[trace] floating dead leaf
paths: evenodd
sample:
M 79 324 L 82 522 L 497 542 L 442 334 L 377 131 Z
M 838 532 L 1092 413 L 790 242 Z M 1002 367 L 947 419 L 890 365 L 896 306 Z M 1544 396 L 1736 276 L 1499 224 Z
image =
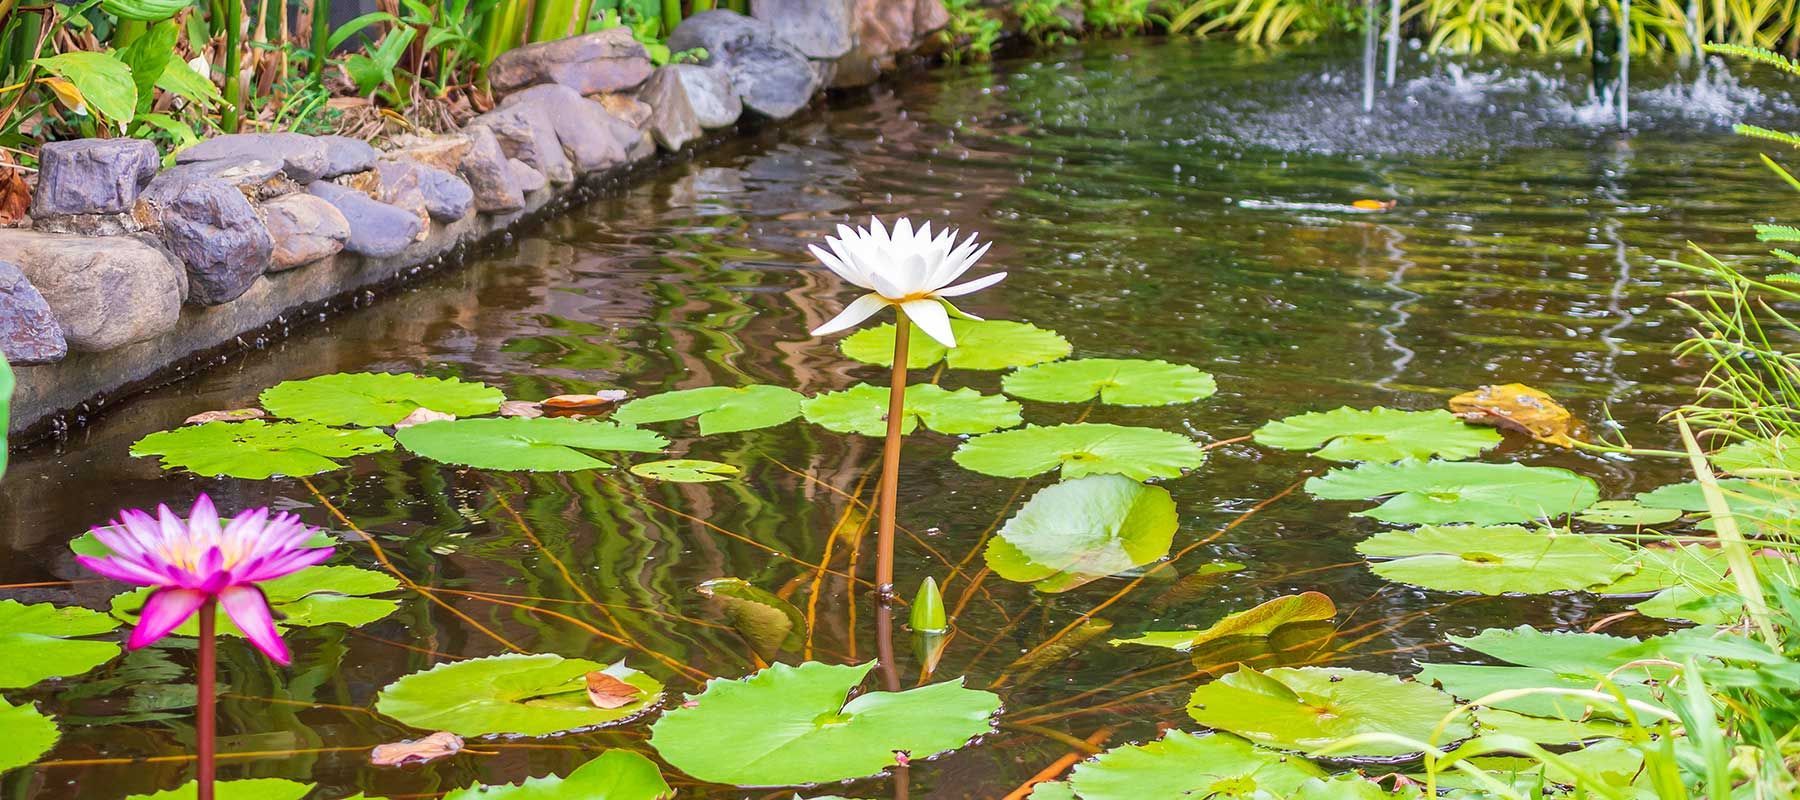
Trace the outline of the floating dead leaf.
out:
M 442 421 L 452 421 L 458 418 L 454 415 L 421 407 L 395 423 L 394 428 L 403 429 L 431 422 Z
M 1364 211 L 1383 211 L 1392 209 L 1397 206 L 1397 201 L 1392 199 L 1386 200 L 1364 199 L 1360 199 L 1355 201 L 1351 204 L 1353 208 Z
M 202 424 L 212 422 L 234 422 L 265 418 L 267 413 L 259 408 L 243 408 L 237 409 L 208 411 L 193 415 L 184 420 L 184 425 Z
M 587 693 L 591 703 L 596 707 L 604 709 L 614 709 L 623 707 L 637 701 L 642 693 L 639 689 L 603 671 L 596 670 L 586 674 Z
M 1514 383 L 1502 385 L 1488 385 L 1450 398 L 1449 409 L 1467 423 L 1485 425 L 1524 433 L 1540 441 L 1564 447 L 1572 447 L 1574 441 L 1584 438 L 1583 426 L 1570 412 L 1544 392 L 1523 384 Z
M 416 740 L 407 740 L 375 746 L 370 756 L 371 763 L 376 766 L 402 766 L 426 763 L 455 755 L 463 750 L 464 741 L 459 735 L 445 731 L 440 731 Z
M 519 400 L 507 400 L 500 403 L 499 416 L 506 417 L 538 418 L 543 416 L 543 411 L 538 402 Z
M 553 396 L 542 401 L 541 405 L 544 410 L 554 413 L 563 412 L 591 413 L 611 406 L 625 399 L 629 394 L 623 390 L 604 390 L 593 394 L 569 394 Z

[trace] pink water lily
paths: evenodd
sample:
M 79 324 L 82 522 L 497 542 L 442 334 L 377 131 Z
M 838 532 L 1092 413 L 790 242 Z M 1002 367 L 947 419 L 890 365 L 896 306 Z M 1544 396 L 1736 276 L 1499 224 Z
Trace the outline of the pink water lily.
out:
M 138 509 L 123 510 L 113 525 L 94 528 L 93 533 L 111 552 L 104 557 L 76 556 L 82 565 L 104 576 L 140 586 L 155 587 L 128 641 L 128 649 L 139 649 L 165 637 L 214 599 L 255 646 L 277 664 L 288 665 L 292 657 L 275 626 L 270 606 L 258 583 L 278 578 L 328 559 L 333 548 L 307 546 L 317 531 L 290 514 L 272 514 L 268 508 L 255 509 L 223 523 L 209 497 L 201 494 L 184 521 L 163 504 L 154 516 Z

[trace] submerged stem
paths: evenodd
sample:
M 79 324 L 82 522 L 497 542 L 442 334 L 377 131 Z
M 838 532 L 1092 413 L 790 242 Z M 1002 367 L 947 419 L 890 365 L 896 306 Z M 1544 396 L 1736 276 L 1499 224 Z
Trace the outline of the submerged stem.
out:
M 878 505 L 878 534 L 877 591 L 884 596 L 892 595 L 894 580 L 894 548 L 899 464 L 901 451 L 901 430 L 904 414 L 908 348 L 911 324 L 905 312 L 897 308 L 895 344 L 891 378 Z
M 198 673 L 197 678 L 197 717 L 196 732 L 198 756 L 196 774 L 198 800 L 213 800 L 216 765 L 216 690 L 215 683 L 216 661 L 216 614 L 217 600 L 209 597 L 199 609 Z

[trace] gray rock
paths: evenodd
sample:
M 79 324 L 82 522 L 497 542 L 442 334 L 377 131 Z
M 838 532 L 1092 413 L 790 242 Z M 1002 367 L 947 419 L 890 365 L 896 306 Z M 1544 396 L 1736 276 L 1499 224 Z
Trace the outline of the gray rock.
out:
M 16 264 L 48 304 L 71 350 L 98 352 L 149 339 L 175 328 L 187 286 L 183 269 L 161 251 L 132 237 L 83 237 L 16 229 L 0 229 L 0 259 Z
M 484 213 L 507 213 L 524 208 L 524 195 L 513 179 L 505 153 L 491 130 L 483 127 L 474 127 L 466 130 L 471 146 L 458 165 L 458 171 L 471 187 L 475 209 Z
M 566 86 L 581 94 L 625 91 L 637 87 L 651 74 L 652 66 L 648 54 L 624 26 L 520 47 L 507 51 L 494 60 L 488 71 L 488 81 L 496 94 L 505 95 L 533 85 L 552 83 Z
M 35 230 L 57 233 L 65 233 L 89 236 L 114 236 L 130 234 L 143 230 L 146 226 L 143 220 L 133 213 L 115 214 L 52 215 L 31 218 L 31 227 Z
M 509 107 L 495 109 L 472 120 L 469 127 L 485 127 L 494 135 L 507 156 L 524 162 L 541 172 L 550 180 L 559 184 L 565 184 L 574 180 L 575 173 L 574 166 L 564 153 L 551 118 L 538 107 L 529 105 L 516 105 Z
M 273 245 L 268 271 L 272 272 L 291 269 L 329 257 L 341 251 L 350 237 L 350 223 L 337 208 L 322 198 L 309 194 L 294 194 L 277 198 L 262 205 L 263 216 Z
M 806 56 L 785 41 L 765 22 L 721 8 L 698 14 L 682 22 L 669 38 L 668 45 L 674 52 L 703 46 L 709 54 L 708 64 L 723 67 L 745 107 L 767 116 L 779 119 L 791 116 L 806 106 L 819 86 L 813 67 Z
M 501 103 L 501 110 L 512 108 L 532 108 L 541 117 L 549 120 L 556 138 L 577 172 L 585 174 L 600 171 L 626 163 L 632 150 L 638 146 L 643 134 L 627 123 L 608 114 L 600 103 L 587 99 L 569 87 L 556 84 L 539 84 L 509 95 Z
M 13 366 L 57 362 L 67 355 L 68 346 L 61 329 L 46 300 L 14 263 L 0 261 L 0 351 Z
M 758 0 L 753 5 L 752 16 L 768 23 L 776 33 L 807 57 L 815 59 L 838 59 L 849 53 L 855 42 L 851 27 L 852 13 L 850 0 Z
M 267 160 L 281 160 L 288 176 L 303 184 L 327 177 L 334 170 L 331 150 L 326 143 L 317 138 L 295 133 L 279 132 L 273 133 L 227 134 L 202 141 L 175 155 L 177 163 L 231 159 L 257 158 Z
M 376 168 L 383 191 L 382 201 L 391 202 L 386 194 L 392 190 L 397 196 L 417 191 L 424 209 L 432 219 L 442 222 L 454 222 L 471 212 L 473 204 L 473 194 L 469 185 L 452 173 L 413 161 L 382 160 L 378 162 Z
M 406 135 L 394 138 L 394 147 L 382 155 L 384 159 L 416 162 L 448 172 L 457 172 L 460 163 L 473 146 L 472 138 L 464 132 L 432 136 Z
M 679 64 L 665 67 L 679 82 L 701 127 L 705 129 L 717 129 L 733 125 L 743 113 L 743 105 L 724 69 L 693 64 Z
M 179 164 L 156 175 L 144 189 L 143 198 L 153 203 L 167 203 L 186 187 L 195 183 L 220 181 L 233 185 L 248 198 L 262 200 L 298 191 L 298 185 L 284 174 L 282 161 L 268 158 L 237 157 Z
M 326 151 L 326 169 L 317 177 L 326 179 L 371 169 L 381 154 L 368 142 L 355 138 L 337 135 L 313 137 L 324 146 Z
M 154 145 L 146 140 L 119 138 L 115 139 L 86 139 L 44 143 L 41 148 L 38 181 L 33 194 L 31 212 L 34 219 L 62 215 L 95 215 L 127 213 L 131 210 L 141 189 L 156 172 L 160 161 Z
M 307 186 L 308 193 L 326 200 L 345 217 L 350 231 L 344 250 L 359 255 L 382 259 L 398 255 L 423 234 L 424 228 L 419 216 L 404 209 L 379 202 L 360 191 L 333 183 L 322 181 Z
M 188 301 L 200 305 L 217 305 L 235 299 L 248 289 L 251 283 L 268 269 L 272 250 L 270 234 L 248 199 L 235 187 L 223 181 L 199 181 L 187 185 L 158 209 L 162 240 L 187 269 L 189 281 Z
M 525 195 L 543 190 L 549 183 L 547 178 L 540 172 L 524 162 L 517 159 L 509 159 L 508 168 L 512 179 Z

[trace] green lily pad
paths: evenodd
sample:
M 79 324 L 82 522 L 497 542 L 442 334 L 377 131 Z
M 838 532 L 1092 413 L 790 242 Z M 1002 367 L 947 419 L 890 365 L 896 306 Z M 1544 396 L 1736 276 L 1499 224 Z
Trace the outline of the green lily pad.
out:
M 1196 468 L 1205 461 L 1205 451 L 1189 437 L 1159 429 L 1094 423 L 1080 423 L 1043 427 L 1033 426 L 979 436 L 962 444 L 952 457 L 960 465 L 975 472 L 1003 477 L 1026 478 L 1060 468 L 1063 479 L 1099 474 L 1119 474 L 1137 480 L 1180 477 L 1184 470 Z
M 1601 719 L 1563 719 L 1532 716 L 1495 708 L 1483 708 L 1475 711 L 1474 716 L 1478 723 L 1480 733 L 1518 736 L 1538 744 L 1561 745 L 1606 738 L 1621 738 L 1630 734 L 1630 728 L 1622 723 Z
M 1499 464 L 1434 461 L 1405 461 L 1394 464 L 1366 463 L 1352 469 L 1335 469 L 1323 476 L 1309 479 L 1304 488 L 1316 497 L 1336 500 L 1392 498 L 1358 515 L 1400 524 L 1433 524 L 1464 522 L 1486 525 L 1552 518 L 1583 510 L 1598 500 L 1598 488 L 1592 480 L 1560 468 L 1530 467 L 1518 463 Z
M 462 417 L 495 413 L 504 399 L 500 391 L 481 383 L 429 377 L 405 373 L 335 373 L 304 380 L 282 382 L 264 391 L 260 398 L 261 405 L 274 416 L 332 425 L 372 427 L 393 425 L 421 408 Z
M 1637 648 L 1644 643 L 1640 639 L 1585 632 L 1546 632 L 1524 624 L 1511 629 L 1490 628 L 1471 636 L 1448 636 L 1455 644 L 1513 664 L 1546 669 L 1563 674 L 1622 677 L 1617 670 L 1633 658 L 1618 654 L 1628 648 Z M 1634 667 L 1635 674 L 1641 674 L 1645 679 L 1665 676 L 1666 670 L 1647 671 Z
M 1332 411 L 1301 414 L 1266 424 L 1253 433 L 1259 444 L 1290 450 L 1316 450 L 1313 455 L 1327 460 L 1385 462 L 1437 457 L 1447 460 L 1460 460 L 1474 457 L 1503 440 L 1495 429 L 1468 425 L 1452 414 L 1444 410 L 1404 411 L 1379 407 L 1363 410 L 1344 407 Z
M 1119 746 L 1075 766 L 1068 781 L 1081 800 L 1147 800 L 1151 798 L 1187 798 L 1217 800 L 1255 800 L 1288 796 L 1309 780 L 1326 777 L 1324 771 L 1305 759 L 1255 746 L 1239 737 L 1223 734 L 1199 735 L 1173 730 L 1161 739 L 1144 744 Z
M 657 704 L 662 698 L 664 684 L 619 662 L 609 666 L 582 659 L 569 659 L 553 654 L 506 654 L 439 664 L 427 670 L 406 675 L 379 691 L 375 710 L 404 724 L 425 730 L 445 730 L 464 736 L 545 736 L 615 724 L 635 718 Z M 643 699 L 610 710 L 594 706 L 587 697 L 585 675 L 599 670 L 642 691 Z
M 954 369 L 996 370 L 1033 365 L 1066 357 L 1072 350 L 1070 343 L 1059 334 L 1026 323 L 1002 320 L 974 320 L 952 319 L 950 324 L 957 343 L 956 348 L 946 348 L 914 326 L 910 335 L 907 361 L 909 369 L 923 369 L 943 360 Z M 888 323 L 856 332 L 842 340 L 840 347 L 845 356 L 860 362 L 885 367 L 891 366 L 893 359 L 895 325 Z
M 798 648 L 806 629 L 804 616 L 797 607 L 776 595 L 739 578 L 720 578 L 704 582 L 696 588 L 700 593 L 721 603 L 727 622 L 742 635 L 755 651 L 766 660 L 773 659 L 781 650 Z
M 316 785 L 275 778 L 257 778 L 253 779 L 222 781 L 215 783 L 215 800 L 301 800 L 314 789 Z M 198 785 L 193 781 L 173 789 L 160 791 L 146 795 L 130 795 L 126 800 L 195 800 L 198 796 Z
M 1744 616 L 1744 604 L 1741 596 L 1735 594 L 1735 590 L 1709 591 L 1691 586 L 1677 586 L 1663 591 L 1632 606 L 1639 613 L 1659 619 L 1682 620 L 1704 625 L 1723 626 L 1742 620 Z
M 689 703 L 667 711 L 652 727 L 651 743 L 665 761 L 700 780 L 743 786 L 779 786 L 813 784 L 876 775 L 895 765 L 897 752 L 919 760 L 962 747 L 969 739 L 989 732 L 1001 702 L 995 694 L 965 688 L 960 679 L 899 692 L 868 692 L 844 702 L 874 666 L 873 662 L 852 666 L 807 662 L 795 667 L 778 663 L 741 680 L 713 679 Z
M 1073 403 L 1098 398 L 1103 404 L 1124 406 L 1158 406 L 1198 401 L 1211 396 L 1218 390 L 1212 375 L 1191 366 L 1174 364 L 1162 360 L 1090 358 L 1042 364 L 1017 370 L 1003 378 L 1003 391 L 1012 396 L 1044 402 Z
M 1117 475 L 1093 475 L 1059 483 L 1040 490 L 992 537 L 984 553 L 988 566 L 1003 579 L 1034 583 L 1037 590 L 1056 594 L 1096 580 L 1155 562 L 1168 554 L 1178 522 L 1175 502 L 1166 490 Z
M 1722 550 L 1697 544 L 1677 544 L 1667 547 L 1644 547 L 1630 548 L 1625 562 L 1633 571 L 1613 581 L 1591 590 L 1597 594 L 1616 595 L 1648 594 L 1677 587 L 1708 586 L 1735 587 L 1728 576 L 1729 565 Z
M 906 388 L 902 433 L 911 433 L 921 423 L 932 430 L 948 434 L 974 434 L 1014 427 L 1022 423 L 1021 408 L 1018 403 L 998 395 L 984 395 L 968 387 L 952 391 L 930 384 L 915 384 Z M 802 415 L 810 422 L 840 433 L 855 433 L 867 436 L 885 436 L 889 388 L 859 383 L 847 389 L 818 395 L 801 402 Z
M 1617 685 L 1629 698 L 1657 703 L 1647 683 L 1666 680 L 1674 669 L 1640 661 L 1658 656 L 1659 640 L 1644 641 L 1595 633 L 1544 632 L 1524 625 L 1511 629 L 1489 629 L 1470 637 L 1449 637 L 1458 645 L 1512 664 L 1505 666 L 1469 665 L 1435 663 L 1422 666 L 1418 677 L 1472 703 L 1498 691 L 1537 688 L 1600 690 L 1604 681 Z M 1488 703 L 1492 707 L 1536 717 L 1574 721 L 1587 719 L 1591 713 L 1613 718 L 1619 713 L 1612 703 L 1591 703 L 1583 699 L 1545 694 L 1534 694 Z
M 1227 615 L 1206 629 L 1198 631 L 1150 631 L 1133 638 L 1110 640 L 1113 645 L 1136 644 L 1188 651 L 1210 642 L 1235 637 L 1267 637 L 1282 626 L 1297 623 L 1329 621 L 1335 616 L 1336 608 L 1329 596 L 1316 592 L 1306 592 L 1301 594 L 1278 597 L 1247 610 Z
M 1435 590 L 1473 592 L 1489 595 L 1584 590 L 1606 584 L 1632 572 L 1629 549 L 1606 537 L 1561 533 L 1544 529 L 1530 530 L 1517 526 L 1427 526 L 1415 530 L 1382 532 L 1360 543 L 1356 549 L 1366 557 L 1392 559 L 1373 564 L 1370 569 L 1383 578 Z
M 1577 520 L 1595 524 L 1619 526 L 1636 526 L 1659 525 L 1674 521 L 1682 515 L 1679 510 L 1653 508 L 1628 500 L 1608 500 L 1594 503 L 1585 511 L 1575 516 Z
M 352 566 L 319 565 L 259 584 L 274 612 L 277 630 L 335 624 L 357 627 L 383 619 L 398 609 L 399 601 L 371 596 L 399 590 L 399 582 L 388 574 Z M 145 587 L 123 593 L 111 599 L 111 615 L 134 625 L 153 589 Z M 216 614 L 217 633 L 242 638 L 241 632 L 221 607 Z M 176 635 L 194 637 L 199 635 L 197 618 L 191 618 L 173 631 Z
M 1742 441 L 1729 445 L 1714 453 L 1711 460 L 1717 468 L 1738 475 L 1770 477 L 1794 477 L 1800 474 L 1800 446 L 1788 438 L 1784 437 L 1768 440 Z
M 1029 795 L 1030 800 L 1077 800 L 1077 796 L 1069 783 L 1065 781 L 1047 781 L 1036 784 Z
M 619 422 L 634 425 L 696 417 L 702 436 L 767 428 L 786 423 L 800 415 L 801 394 L 785 387 L 769 385 L 752 385 L 741 387 L 714 386 L 667 392 L 630 401 L 617 409 L 611 418 Z
M 0 738 L 0 773 L 34 763 L 54 746 L 61 736 L 54 719 L 42 713 L 32 704 L 13 706 L 0 699 L 0 731 L 5 731 L 6 735 Z
M 1800 517 L 1800 482 L 1772 480 L 1727 479 L 1716 482 L 1739 526 L 1758 531 L 1787 531 Z M 1687 482 L 1662 487 L 1636 496 L 1637 502 L 1647 507 L 1695 513 L 1710 512 L 1698 482 Z
M 1361 733 L 1389 733 L 1442 745 L 1473 735 L 1470 726 L 1454 721 L 1439 734 L 1433 732 L 1455 705 L 1451 697 L 1426 685 L 1403 681 L 1392 675 L 1348 669 L 1313 667 L 1271 669 L 1265 672 L 1244 668 L 1196 688 L 1188 704 L 1189 715 L 1206 727 L 1227 731 L 1267 746 L 1308 752 Z M 1406 754 L 1407 750 L 1390 744 L 1368 743 L 1336 755 L 1382 757 Z
M 1596 677 L 1564 674 L 1536 667 L 1451 664 L 1423 664 L 1417 676 L 1418 682 L 1434 685 L 1466 702 L 1478 702 L 1498 692 L 1528 689 L 1595 690 L 1606 691 Z M 1594 717 L 1619 718 L 1622 713 L 1613 702 L 1592 702 L 1571 696 L 1539 693 L 1486 702 L 1488 706 L 1540 718 L 1579 721 Z M 1629 699 L 1658 704 L 1649 687 L 1619 679 L 1617 686 Z
M 1308 781 L 1292 796 L 1292 800 L 1419 800 L 1421 793 L 1417 787 L 1408 787 L 1391 793 L 1374 781 L 1355 774 L 1343 774 L 1328 779 L 1316 778 Z
M 115 642 L 86 640 L 74 638 L 111 632 L 119 625 L 118 621 L 104 613 L 80 607 L 57 608 L 49 603 L 26 605 L 13 600 L 0 600 L 0 654 L 0 689 L 26 688 L 49 678 L 79 675 L 109 661 L 122 650 Z
M 402 429 L 396 434 L 400 443 L 413 452 L 436 461 L 485 469 L 520 471 L 570 471 L 613 468 L 611 464 L 582 451 L 658 452 L 668 444 L 666 439 L 652 432 L 603 421 L 588 421 L 569 418 L 537 418 L 511 417 L 432 422 Z
M 612 749 L 578 767 L 564 778 L 553 775 L 527 779 L 519 784 L 473 786 L 455 790 L 444 796 L 443 800 L 662 800 L 675 794 L 654 763 L 642 755 L 626 750 Z
M 277 476 L 301 477 L 343 468 L 337 459 L 392 450 L 394 441 L 380 430 L 331 428 L 315 422 L 284 423 L 253 420 L 241 422 L 214 422 L 151 433 L 134 444 L 129 452 L 135 457 L 160 456 L 164 469 L 181 467 L 207 477 L 223 476 L 259 480 Z
M 671 459 L 636 464 L 629 469 L 632 474 L 659 481 L 684 483 L 700 483 L 725 481 L 742 472 L 733 465 L 713 461 L 693 459 Z

